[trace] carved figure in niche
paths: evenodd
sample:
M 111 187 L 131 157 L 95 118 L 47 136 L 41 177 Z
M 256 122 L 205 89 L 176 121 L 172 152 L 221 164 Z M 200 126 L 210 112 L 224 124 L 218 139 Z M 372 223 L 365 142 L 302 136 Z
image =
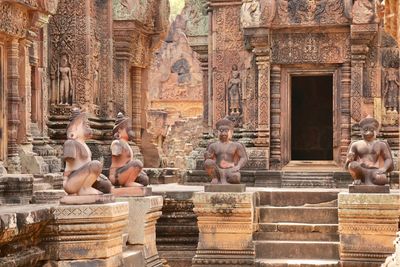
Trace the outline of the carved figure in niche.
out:
M 228 83 L 228 87 L 229 103 L 229 115 L 236 114 L 240 114 L 241 112 L 241 84 L 240 73 L 238 69 L 237 65 L 233 65 L 232 68 L 231 78 Z
M 178 60 L 173 64 L 171 68 L 171 72 L 176 73 L 177 73 L 178 77 L 178 83 L 181 84 L 185 83 L 190 81 L 191 76 L 190 75 L 190 67 L 188 61 L 184 58 L 182 56 L 182 58 Z
M 142 172 L 143 164 L 140 160 L 133 160 L 133 153 L 128 141 L 134 137 L 130 118 L 126 117 L 120 112 L 117 116 L 113 130 L 113 134 L 116 139 L 111 143 L 112 162 L 110 167 L 109 178 L 113 185 L 129 187 L 134 186 L 145 186 L 149 184 L 149 179 L 146 174 Z
M 356 0 L 353 6 L 352 11 L 353 19 L 353 23 L 360 24 L 366 23 L 370 23 L 374 22 L 375 16 L 375 10 L 374 12 L 375 6 L 374 1 L 370 0 Z
M 345 168 L 348 169 L 353 179 L 353 184 L 357 185 L 361 184 L 372 185 L 384 185 L 388 183 L 387 173 L 392 171 L 394 167 L 389 145 L 384 141 L 376 140 L 376 135 L 379 125 L 378 121 L 369 116 L 360 121 L 361 133 L 363 140 L 355 141 L 350 146 L 347 155 L 347 159 L 345 164 Z
M 205 159 L 204 165 L 208 175 L 212 178 L 211 183 L 216 185 L 217 183 L 224 184 L 228 183 L 235 184 L 240 183 L 240 169 L 245 165 L 248 160 L 248 157 L 244 145 L 238 142 L 233 142 L 231 141 L 233 133 L 233 122 L 227 119 L 221 119 L 215 124 L 218 131 L 218 135 L 219 141 L 213 143 L 209 145 L 204 155 Z
M 69 63 L 68 58 L 66 54 L 62 54 L 60 60 L 60 65 L 58 71 L 59 89 L 59 98 L 60 104 L 72 104 L 72 81 L 71 68 L 69 67 Z
M 385 102 L 385 106 L 387 110 L 389 110 L 394 111 L 398 109 L 398 103 L 399 93 L 400 83 L 398 77 L 398 69 L 394 68 L 390 68 L 386 70 L 385 85 L 383 94 Z
M 72 111 L 71 121 L 67 128 L 67 136 L 68 140 L 64 143 L 63 152 L 63 157 L 66 164 L 64 174 L 67 178 L 63 183 L 64 189 L 68 194 L 86 195 L 108 193 L 111 189 L 111 183 L 107 180 L 102 179 L 99 177 L 102 169 L 102 163 L 96 160 L 91 161 L 91 152 L 85 141 L 91 137 L 92 131 L 88 123 L 85 113 L 81 113 L 78 108 L 74 108 Z

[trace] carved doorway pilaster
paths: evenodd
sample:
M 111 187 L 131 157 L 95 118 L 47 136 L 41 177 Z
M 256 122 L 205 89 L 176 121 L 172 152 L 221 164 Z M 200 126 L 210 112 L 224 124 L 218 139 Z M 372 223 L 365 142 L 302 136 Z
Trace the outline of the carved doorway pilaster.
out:
M 280 89 L 281 95 L 281 116 L 280 120 L 281 126 L 281 151 L 283 166 L 288 164 L 291 161 L 296 159 L 293 154 L 292 149 L 293 136 L 292 135 L 292 128 L 294 124 L 292 116 L 292 78 L 301 76 L 316 77 L 324 76 L 332 78 L 331 88 L 327 88 L 327 90 L 331 90 L 332 94 L 332 119 L 331 117 L 332 129 L 331 137 L 332 143 L 332 157 L 329 159 L 339 164 L 340 160 L 340 126 L 339 122 L 340 108 L 340 75 L 339 68 L 334 65 L 325 65 L 320 67 L 310 66 L 288 67 L 282 67 L 281 85 Z M 309 161 L 319 161 L 318 156 L 315 160 L 310 158 Z
M 5 63 L 4 50 L 4 46 L 2 42 L 0 42 L 0 161 L 1 161 L 5 160 L 7 145 L 7 134 L 6 121 L 5 114 L 6 112 L 5 107 L 6 103 L 5 84 L 5 68 L 4 70 Z

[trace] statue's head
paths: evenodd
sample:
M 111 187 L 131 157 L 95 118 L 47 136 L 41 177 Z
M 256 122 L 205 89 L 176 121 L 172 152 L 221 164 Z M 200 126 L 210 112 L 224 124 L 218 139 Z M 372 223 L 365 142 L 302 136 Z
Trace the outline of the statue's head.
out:
M 60 58 L 60 65 L 63 67 L 67 67 L 68 65 L 68 58 L 67 54 L 63 53 Z
M 223 141 L 228 141 L 232 138 L 234 126 L 233 122 L 230 120 L 225 118 L 220 120 L 216 123 L 216 127 L 218 132 L 218 136 L 220 140 L 220 141 L 225 142 Z
M 379 126 L 379 122 L 375 119 L 372 117 L 368 115 L 366 118 L 362 119 L 359 123 L 361 129 L 361 133 L 364 139 L 367 140 L 372 140 L 375 138 L 377 130 L 378 130 Z
M 88 123 L 88 121 L 85 113 L 81 113 L 81 111 L 77 108 L 73 108 L 71 114 L 70 122 L 67 128 L 67 138 L 70 139 L 81 139 L 85 140 L 90 138 L 92 135 L 92 131 Z
M 240 74 L 240 71 L 239 73 L 238 68 L 236 64 L 232 65 L 232 74 L 233 78 L 239 78 Z
M 131 122 L 130 118 L 123 115 L 123 113 L 119 112 L 115 121 L 115 125 L 113 129 L 113 135 L 115 139 L 123 139 L 127 141 L 132 139 L 134 137 L 134 133 L 132 129 Z

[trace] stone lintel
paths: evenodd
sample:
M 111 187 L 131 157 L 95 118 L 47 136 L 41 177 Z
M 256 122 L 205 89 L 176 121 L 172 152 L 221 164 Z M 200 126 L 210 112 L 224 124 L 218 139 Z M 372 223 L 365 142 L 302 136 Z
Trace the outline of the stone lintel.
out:
M 349 185 L 349 193 L 390 193 L 390 186 L 388 185 L 378 186 L 380 185 Z
M 245 192 L 246 190 L 246 185 L 244 184 L 210 184 L 204 186 L 204 191 L 207 192 Z

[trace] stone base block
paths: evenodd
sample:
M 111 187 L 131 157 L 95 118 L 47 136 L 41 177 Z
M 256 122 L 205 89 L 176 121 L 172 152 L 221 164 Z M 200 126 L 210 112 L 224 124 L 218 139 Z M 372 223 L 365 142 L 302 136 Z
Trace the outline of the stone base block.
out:
M 80 196 L 76 195 L 69 195 L 65 196 L 61 199 L 60 200 L 60 204 L 67 205 L 71 205 L 92 204 L 102 204 L 111 203 L 115 201 L 115 197 L 111 194 L 101 194 L 99 195 L 84 195 Z
M 150 187 L 120 187 L 118 188 L 113 188 L 111 191 L 111 192 L 114 196 L 121 197 L 136 197 L 151 196 L 152 194 L 152 188 Z
M 155 225 L 158 219 L 161 215 L 161 211 L 163 203 L 163 197 L 159 196 L 148 196 L 146 197 L 120 197 L 116 198 L 116 202 L 128 202 L 129 206 L 129 218 L 126 230 L 128 234 L 128 244 L 138 246 L 142 248 L 147 266 L 162 266 L 162 263 L 159 257 L 156 246 L 156 230 Z
M 375 185 L 349 185 L 349 193 L 390 193 L 390 186 L 388 185 L 381 185 L 383 186 Z
M 353 193 L 340 193 L 338 197 L 338 203 L 339 209 L 338 213 L 339 217 L 340 249 L 340 258 L 341 262 L 350 262 L 353 264 L 362 264 L 373 263 L 382 264 L 388 256 L 394 252 L 393 242 L 395 239 L 399 221 L 399 194 L 377 194 L 371 193 L 367 194 Z
M 210 184 L 204 186 L 204 191 L 207 192 L 245 192 L 246 190 L 246 185 L 244 184 Z
M 254 266 L 255 252 L 252 235 L 253 235 L 254 209 L 254 197 L 253 193 L 201 192 L 196 192 L 193 197 L 194 211 L 197 215 L 199 231 L 199 240 L 195 256 L 192 261 L 192 266 Z
M 42 246 L 50 260 L 57 261 L 84 260 L 107 259 L 122 253 L 123 231 L 127 224 L 128 211 L 128 207 L 127 203 L 109 203 L 107 204 L 75 205 L 61 205 L 53 208 L 53 221 L 47 225 L 44 231 L 42 242 Z
M 49 189 L 51 190 L 44 190 L 36 191 L 32 199 L 32 202 L 38 204 L 59 204 L 61 199 L 67 195 L 65 191 L 63 190 L 53 190 Z

